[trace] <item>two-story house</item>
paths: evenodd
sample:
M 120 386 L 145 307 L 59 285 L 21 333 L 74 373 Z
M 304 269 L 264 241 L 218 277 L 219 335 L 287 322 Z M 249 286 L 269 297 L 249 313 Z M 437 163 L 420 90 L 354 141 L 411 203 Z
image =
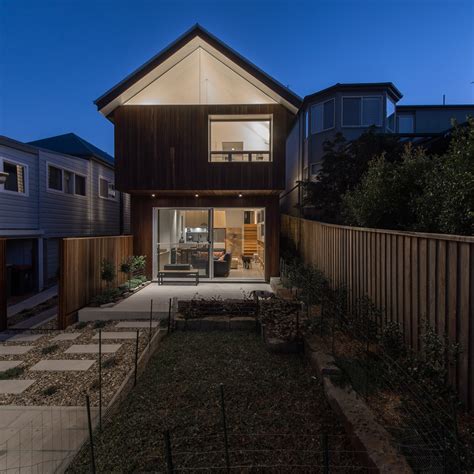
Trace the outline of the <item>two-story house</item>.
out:
M 59 238 L 77 236 L 110 235 L 129 232 L 129 197 L 114 190 L 114 162 L 112 157 L 74 134 L 66 134 L 26 144 L 6 137 L 0 137 L 0 170 L 4 175 L 5 182 L 0 185 L 0 236 L 7 238 L 7 267 L 9 294 L 18 295 L 41 289 L 57 277 L 59 262 Z
M 280 226 L 279 195 L 285 187 L 285 146 L 287 135 L 301 103 L 300 98 L 198 25 L 196 25 L 149 61 L 95 101 L 98 110 L 115 125 L 116 187 L 131 195 L 131 214 L 135 253 L 149 255 L 147 273 L 154 278 L 165 265 L 189 264 L 200 271 L 201 277 L 230 280 L 266 280 L 279 274 L 279 242 Z

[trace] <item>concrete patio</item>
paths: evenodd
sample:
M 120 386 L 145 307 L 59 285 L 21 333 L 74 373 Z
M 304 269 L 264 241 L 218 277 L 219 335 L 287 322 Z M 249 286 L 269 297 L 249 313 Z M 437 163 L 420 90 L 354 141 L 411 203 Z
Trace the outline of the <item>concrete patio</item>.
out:
M 79 321 L 106 320 L 131 319 L 149 319 L 151 300 L 153 300 L 153 318 L 164 318 L 168 316 L 169 298 L 175 298 L 182 300 L 190 300 L 197 295 L 204 298 L 219 297 L 223 299 L 242 299 L 247 294 L 255 290 L 272 291 L 270 285 L 266 283 L 223 283 L 209 282 L 201 283 L 197 286 L 189 284 L 179 284 L 159 285 L 154 282 L 112 307 L 106 308 L 87 307 L 79 310 Z

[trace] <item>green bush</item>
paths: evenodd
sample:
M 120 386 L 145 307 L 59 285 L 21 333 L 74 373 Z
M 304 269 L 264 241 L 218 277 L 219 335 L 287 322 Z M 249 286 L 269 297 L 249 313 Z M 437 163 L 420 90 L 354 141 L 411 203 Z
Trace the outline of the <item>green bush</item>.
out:
M 42 390 L 42 394 L 45 396 L 51 396 L 55 394 L 59 389 L 59 387 L 55 385 L 51 385 Z
M 121 296 L 122 292 L 119 288 L 111 288 L 104 290 L 101 294 L 97 295 L 92 298 L 92 303 L 95 304 L 99 305 L 111 303 Z
M 43 348 L 42 347 L 41 353 L 44 355 L 50 354 L 54 352 L 58 349 L 59 349 L 59 345 L 57 344 L 52 344 Z
M 14 379 L 18 377 L 23 373 L 25 369 L 22 367 L 14 367 L 2 372 L 0 372 L 0 380 L 5 380 Z
M 114 265 L 111 261 L 107 259 L 103 259 L 101 266 L 101 279 L 106 282 L 109 285 L 113 282 L 116 276 L 115 266 Z
M 382 331 L 380 338 L 380 342 L 383 349 L 391 358 L 396 360 L 401 358 L 405 356 L 407 351 L 405 345 L 403 333 L 398 323 L 391 321 L 385 325 Z

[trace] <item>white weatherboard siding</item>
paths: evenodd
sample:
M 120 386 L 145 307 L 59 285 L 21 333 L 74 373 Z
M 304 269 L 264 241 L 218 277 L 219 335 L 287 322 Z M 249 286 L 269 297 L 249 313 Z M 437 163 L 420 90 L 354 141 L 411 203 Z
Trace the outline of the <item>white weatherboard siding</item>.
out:
M 27 176 L 26 178 L 27 194 L 0 191 L 0 236 L 4 230 L 34 230 L 39 228 L 38 217 L 38 156 L 35 154 L 0 145 L 0 163 L 4 160 L 22 165 L 27 166 Z M 3 172 L 3 164 L 1 169 Z

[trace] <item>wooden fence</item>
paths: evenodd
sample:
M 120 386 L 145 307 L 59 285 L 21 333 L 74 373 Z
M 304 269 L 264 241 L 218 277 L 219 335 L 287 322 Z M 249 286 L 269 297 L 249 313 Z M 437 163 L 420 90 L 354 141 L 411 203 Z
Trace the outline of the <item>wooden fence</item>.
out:
M 349 290 L 351 306 L 359 298 L 366 295 L 383 311 L 385 320 L 398 322 L 403 329 L 407 343 L 416 350 L 420 347 L 420 331 L 425 321 L 429 322 L 439 335 L 446 335 L 450 341 L 459 343 L 462 349 L 457 366 L 450 371 L 450 381 L 457 389 L 462 400 L 470 410 L 474 410 L 474 237 L 428 234 L 348 227 L 321 223 L 284 215 L 282 219 L 282 235 L 293 241 L 304 260 L 315 265 L 329 277 L 333 285 L 346 285 Z
M 7 329 L 7 285 L 6 262 L 6 239 L 0 238 L 0 330 L 4 330 Z
M 111 236 L 107 237 L 65 238 L 61 240 L 60 251 L 59 307 L 58 312 L 58 327 L 62 329 L 74 321 L 78 310 L 90 303 L 91 299 L 106 288 L 106 283 L 101 280 L 101 264 L 104 259 L 110 260 L 116 266 L 116 279 L 113 285 L 118 286 L 126 281 L 127 276 L 119 271 L 120 264 L 129 256 L 133 255 L 133 236 Z

